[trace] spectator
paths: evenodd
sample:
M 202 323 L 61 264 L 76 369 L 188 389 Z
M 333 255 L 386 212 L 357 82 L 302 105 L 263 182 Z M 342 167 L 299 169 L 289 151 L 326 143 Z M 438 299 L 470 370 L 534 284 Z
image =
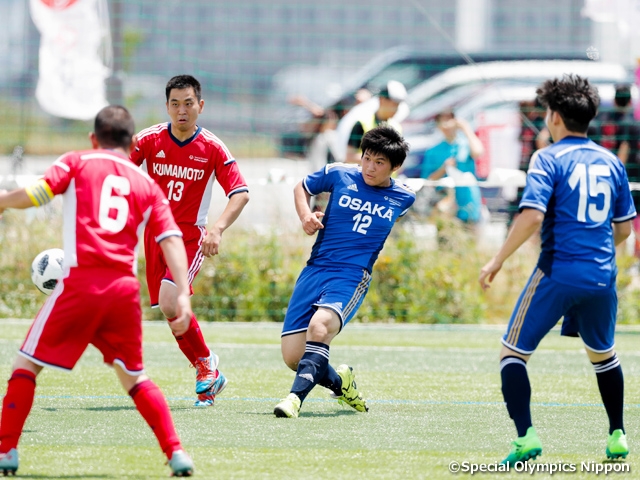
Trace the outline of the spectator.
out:
M 545 147 L 551 143 L 549 133 L 545 123 L 545 110 L 536 99 L 532 101 L 524 101 L 520 103 L 520 113 L 522 120 L 522 125 L 519 139 L 522 147 L 519 169 L 527 173 L 531 157 L 535 151 Z M 508 226 L 510 227 L 517 216 L 518 207 L 524 190 L 524 187 L 518 187 L 516 198 L 509 203 L 509 213 Z
M 379 94 L 379 108 L 372 114 L 363 110 L 362 115 L 358 118 L 352 128 L 348 139 L 345 163 L 361 163 L 362 153 L 360 146 L 361 141 L 365 133 L 381 124 L 385 122 L 394 128 L 398 133 L 402 133 L 400 123 L 395 121 L 394 117 L 398 111 L 399 106 L 406 98 L 407 92 L 403 84 L 394 80 L 390 80 L 387 85 Z
M 631 90 L 629 84 L 616 85 L 613 109 L 602 111 L 589 129 L 589 136 L 596 142 L 618 156 L 624 165 L 630 182 L 640 182 L 640 126 L 634 118 L 631 97 Z M 633 222 L 633 226 L 636 239 L 634 250 L 635 255 L 640 257 L 640 220 L 637 216 Z M 640 211 L 640 191 L 633 190 L 632 195 L 636 211 Z
M 438 180 L 446 176 L 464 173 L 470 173 L 475 177 L 475 160 L 484 154 L 484 147 L 467 122 L 456 118 L 450 109 L 439 113 L 435 118 L 438 129 L 442 132 L 445 138 L 442 142 L 427 150 L 424 156 L 421 172 L 421 178 L 432 180 Z M 465 223 L 474 224 L 480 222 L 482 204 L 480 190 L 477 185 L 455 187 L 456 216 Z

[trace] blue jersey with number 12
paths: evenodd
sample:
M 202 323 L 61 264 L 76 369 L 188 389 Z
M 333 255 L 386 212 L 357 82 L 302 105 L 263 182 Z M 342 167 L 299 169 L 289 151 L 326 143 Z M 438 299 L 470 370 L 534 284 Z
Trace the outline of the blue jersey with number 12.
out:
M 528 172 L 526 185 L 519 208 L 535 208 L 545 213 L 541 234 L 542 246 L 538 266 L 546 276 L 560 283 L 588 288 L 609 288 L 615 281 L 617 271 L 612 226 L 612 222 L 623 222 L 633 219 L 636 215 L 624 166 L 615 155 L 586 138 L 569 136 L 554 144 L 538 151 L 532 157 Z
M 324 229 L 318 230 L 318 235 L 307 265 L 338 267 L 351 266 L 365 268 L 370 272 L 396 220 L 405 214 L 415 200 L 415 193 L 405 185 L 391 178 L 391 185 L 387 187 L 375 187 L 367 185 L 363 179 L 361 166 L 353 164 L 332 163 L 303 179 L 303 186 L 310 195 L 316 195 L 322 192 L 332 192 L 323 219 Z

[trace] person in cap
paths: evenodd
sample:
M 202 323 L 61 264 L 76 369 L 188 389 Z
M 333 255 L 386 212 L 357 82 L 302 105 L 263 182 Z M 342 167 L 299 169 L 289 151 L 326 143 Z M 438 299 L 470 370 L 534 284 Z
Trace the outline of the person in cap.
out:
M 383 123 L 386 123 L 401 134 L 402 130 L 399 122 L 395 121 L 393 117 L 398 113 L 399 104 L 406 99 L 407 93 L 406 89 L 403 84 L 391 79 L 378 95 L 379 99 L 379 107 L 373 114 L 367 113 L 357 120 L 351 131 L 347 146 L 347 151 L 345 161 L 347 163 L 361 163 L 362 153 L 360 146 L 363 136 L 369 131 Z

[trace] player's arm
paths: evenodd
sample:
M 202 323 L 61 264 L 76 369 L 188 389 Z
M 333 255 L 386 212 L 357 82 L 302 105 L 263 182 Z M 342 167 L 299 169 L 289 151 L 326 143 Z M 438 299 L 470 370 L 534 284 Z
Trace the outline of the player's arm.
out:
M 187 263 L 187 256 L 182 238 L 175 235 L 163 238 L 159 243 L 163 253 L 164 258 L 172 276 L 177 289 L 176 319 L 170 323 L 170 327 L 177 336 L 187 331 L 191 320 L 192 313 L 190 301 L 190 293 L 187 275 L 188 268 Z
M 481 270 L 479 280 L 481 286 L 484 290 L 490 287 L 489 283 L 493 280 L 501 268 L 505 260 L 510 256 L 534 233 L 539 229 L 544 219 L 544 213 L 539 210 L 531 208 L 524 208 L 522 212 L 516 220 L 503 245 L 500 250 Z
M 0 193 L 0 214 L 7 208 L 24 209 L 36 206 L 40 206 L 50 202 L 53 199 L 54 195 L 46 181 L 44 179 L 40 179 L 29 187 L 18 189 L 8 192 L 4 191 Z
M 219 253 L 219 246 L 221 241 L 222 233 L 237 220 L 242 211 L 249 200 L 249 193 L 246 191 L 233 194 L 230 198 L 223 212 L 211 228 L 209 232 L 203 241 L 201 248 L 204 256 L 208 257 Z
M 632 228 L 632 220 L 618 223 L 613 223 L 613 231 L 614 241 L 615 247 L 619 245 L 623 242 L 630 236 Z
M 312 212 L 310 206 L 311 195 L 305 189 L 301 180 L 294 188 L 294 198 L 295 208 L 303 227 L 303 229 L 308 235 L 312 235 L 320 229 L 325 228 L 320 219 L 325 215 L 321 212 Z

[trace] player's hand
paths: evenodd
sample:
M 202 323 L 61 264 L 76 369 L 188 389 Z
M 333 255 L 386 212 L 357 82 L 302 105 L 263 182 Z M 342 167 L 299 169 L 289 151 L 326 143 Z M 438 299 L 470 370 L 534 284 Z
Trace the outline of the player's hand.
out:
M 311 235 L 315 234 L 319 229 L 325 228 L 320 219 L 324 216 L 324 213 L 318 211 L 316 212 L 312 212 L 304 217 L 302 220 L 303 231 L 304 230 L 306 234 Z
M 221 240 L 222 234 L 218 229 L 214 226 L 209 232 L 203 241 L 201 247 L 202 252 L 205 257 L 216 256 L 219 252 L 219 248 Z
M 182 294 L 177 296 L 176 307 L 176 319 L 170 322 L 169 325 L 173 333 L 178 336 L 182 335 L 188 330 L 192 316 L 192 312 L 189 295 L 185 294 Z
M 489 282 L 492 282 L 496 275 L 502 267 L 502 263 L 494 258 L 486 264 L 481 270 L 479 278 L 480 285 L 484 291 L 491 287 L 490 286 Z

